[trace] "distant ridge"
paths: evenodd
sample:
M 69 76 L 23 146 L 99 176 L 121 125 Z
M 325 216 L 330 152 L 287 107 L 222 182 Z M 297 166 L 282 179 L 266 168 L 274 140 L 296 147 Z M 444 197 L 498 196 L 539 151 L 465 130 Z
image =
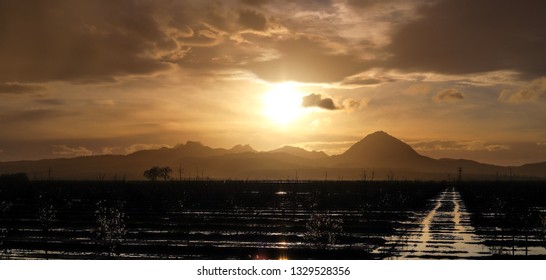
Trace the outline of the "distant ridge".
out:
M 460 167 L 466 180 L 546 179 L 546 162 L 527 164 L 520 166 L 506 167 L 486 164 L 464 159 L 434 159 L 419 154 L 407 144 L 383 131 L 379 131 L 368 135 L 340 155 L 329 156 L 323 152 L 306 150 L 298 147 L 286 146 L 266 152 L 258 152 L 249 145 L 236 145 L 230 149 L 212 148 L 195 141 L 189 141 L 171 148 L 138 151 L 127 155 L 106 155 L 32 161 L 20 161 L 0 163 L 0 173 L 11 173 L 26 172 L 31 179 L 44 179 L 50 176 L 55 179 L 85 180 L 110 179 L 144 180 L 143 171 L 153 166 L 169 166 L 173 171 L 172 177 L 185 180 L 209 178 L 226 179 L 291 179 L 325 180 L 331 178 L 350 180 L 374 179 L 378 180 L 395 179 L 451 180 L 457 176 Z
M 285 146 L 268 152 L 269 153 L 284 153 L 304 158 L 315 159 L 323 159 L 328 157 L 329 156 L 325 153 L 321 151 L 308 151 L 302 148 L 298 147 L 289 146 Z
M 229 150 L 230 153 L 245 153 L 247 152 L 252 153 L 256 153 L 257 151 L 253 149 L 250 145 L 246 144 L 247 145 L 236 145 Z

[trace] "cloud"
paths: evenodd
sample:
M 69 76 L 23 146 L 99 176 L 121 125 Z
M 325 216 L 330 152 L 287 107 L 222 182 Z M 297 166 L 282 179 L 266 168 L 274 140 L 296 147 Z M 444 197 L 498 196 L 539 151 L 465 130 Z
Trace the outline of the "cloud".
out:
M 299 36 L 273 42 L 273 46 L 279 54 L 278 58 L 250 63 L 244 67 L 251 71 L 260 78 L 271 82 L 290 81 L 294 81 L 314 83 L 338 82 L 349 76 L 351 76 L 366 70 L 369 66 L 369 62 L 364 61 L 355 55 L 342 52 L 331 45 L 329 41 L 317 37 Z
M 546 78 L 541 78 L 533 81 L 528 85 L 520 88 L 516 90 L 506 89 L 502 90 L 498 98 L 499 101 L 507 103 L 518 103 L 533 102 L 546 98 Z
M 353 112 L 365 107 L 368 105 L 369 100 L 365 98 L 363 98 L 359 101 L 352 98 L 347 98 L 342 101 L 342 107 L 345 111 L 349 112 Z
M 114 77 L 154 73 L 171 67 L 156 57 L 157 53 L 175 51 L 177 47 L 176 43 L 163 32 L 154 16 L 159 8 L 153 1 L 110 1 L 106 0 L 88 1 L 77 1 L 61 0 L 52 2 L 40 0 L 31 2 L 6 0 L 0 2 L 0 18 L 2 18 L 2 25 L 10 28 L 0 28 L 0 62 L 0 82 L 19 82 L 76 81 L 88 80 L 95 81 L 110 80 Z
M 359 9 L 369 9 L 376 8 L 382 6 L 389 5 L 397 1 L 393 0 L 347 0 L 347 4 L 351 7 Z
M 241 0 L 241 2 L 250 6 L 261 6 L 268 3 L 268 2 L 272 2 L 269 0 Z
M 422 1 L 410 4 L 396 1 L 353 0 L 339 1 L 300 1 L 284 0 L 275 2 L 258 0 L 224 1 L 135 1 L 125 0 L 115 1 L 101 0 L 77 2 L 66 0 L 50 1 L 38 0 L 31 2 L 6 0 L 0 2 L 0 16 L 3 26 L 10 26 L 0 30 L 0 93 L 2 83 L 17 83 L 21 85 L 54 81 L 68 81 L 74 83 L 95 83 L 116 81 L 120 78 L 137 75 L 150 75 L 179 68 L 214 72 L 218 70 L 247 70 L 261 79 L 273 82 L 294 81 L 317 83 L 341 82 L 358 86 L 381 84 L 390 81 L 379 77 L 347 78 L 372 68 L 400 69 L 406 72 L 421 71 L 461 74 L 499 70 L 512 70 L 529 76 L 545 74 L 546 44 L 544 27 L 546 20 L 540 12 L 546 4 L 542 1 L 496 1 L 494 6 L 479 1 L 461 0 Z M 378 6 L 387 8 L 366 15 L 362 12 Z M 14 92 L 37 89 L 19 86 Z M 414 6 L 420 7 L 414 16 Z
M 89 156 L 94 155 L 92 151 L 82 146 L 78 147 L 70 147 L 66 145 L 54 145 L 54 149 L 53 154 L 63 156 Z
M 418 16 L 414 20 L 399 25 L 393 33 L 390 44 L 384 50 L 393 56 L 387 61 L 386 66 L 409 71 L 426 71 L 450 74 L 465 74 L 503 70 L 512 70 L 528 77 L 546 76 L 546 51 L 546 28 L 546 17 L 542 14 L 546 7 L 546 2 L 538 0 L 522 1 L 503 0 L 495 1 L 494 5 L 486 1 L 462 0 L 441 0 L 430 4 L 422 5 L 418 11 Z
M 267 21 L 264 15 L 255 11 L 249 10 L 241 10 L 239 13 L 239 23 L 245 27 L 255 30 L 262 31 L 266 29 L 267 25 Z
M 150 150 L 159 149 L 165 147 L 170 147 L 169 145 L 161 144 L 134 144 L 130 146 L 125 148 L 124 152 L 127 154 L 129 154 L 133 153 L 137 151 L 144 150 Z
M 463 141 L 441 140 L 437 140 L 435 141 L 424 141 L 408 142 L 408 144 L 418 151 L 449 151 L 453 150 L 476 151 L 488 151 L 490 152 L 504 150 L 510 150 L 510 147 L 508 145 L 494 144 L 487 143 L 483 141 Z
M 447 89 L 444 89 L 438 92 L 434 97 L 434 101 L 439 103 L 442 102 L 453 102 L 460 101 L 464 99 L 464 97 L 463 93 L 455 89 L 451 88 Z
M 0 120 L 7 123 L 18 122 L 38 122 L 43 121 L 54 118 L 58 118 L 73 115 L 73 113 L 68 111 L 52 109 L 38 108 L 32 108 L 28 109 L 19 110 L 14 112 L 4 114 L 0 114 Z
M 108 155 L 112 154 L 116 154 L 119 149 L 119 147 L 102 147 L 101 150 L 101 154 Z
M 340 108 L 336 106 L 331 98 L 323 98 L 320 94 L 310 93 L 312 94 L 303 97 L 302 100 L 302 106 L 305 107 L 316 107 L 328 110 L 335 110 Z
M 294 143 L 290 145 L 303 148 L 310 151 L 323 151 L 330 155 L 340 154 L 346 151 L 349 147 L 355 143 L 354 141 L 311 141 L 313 142 L 308 142 Z
M 394 81 L 392 78 L 385 76 L 373 74 L 369 74 L 361 73 L 344 79 L 341 84 L 343 85 L 366 86 L 375 86 Z
M 33 93 L 39 91 L 41 91 L 45 89 L 45 87 L 39 85 L 15 83 L 9 82 L 8 82 L 6 83 L 0 83 L 0 94 L 5 93 L 15 94 L 26 93 Z
M 537 91 L 532 89 L 521 89 L 515 92 L 514 92 L 510 90 L 504 90 L 500 93 L 499 97 L 499 101 L 507 103 L 521 103 L 535 101 L 539 100 L 543 95 L 543 93 Z

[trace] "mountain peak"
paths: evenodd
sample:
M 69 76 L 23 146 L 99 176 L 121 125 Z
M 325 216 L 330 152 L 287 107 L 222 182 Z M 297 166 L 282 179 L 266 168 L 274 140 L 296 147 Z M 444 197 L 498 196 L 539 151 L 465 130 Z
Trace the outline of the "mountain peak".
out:
M 384 131 L 377 131 L 370 134 L 369 134 L 362 139 L 372 139 L 377 138 L 381 139 L 392 138 L 398 140 L 398 139 L 392 136 L 386 132 Z
M 187 141 L 185 145 L 189 147 L 194 146 L 200 146 L 200 147 L 204 146 L 201 142 L 197 141 Z
M 249 144 L 243 145 L 239 144 L 234 146 L 228 151 L 231 153 L 242 153 L 249 152 L 254 153 L 256 152 Z
M 273 150 L 269 151 L 269 153 L 284 153 L 304 158 L 313 159 L 327 158 L 329 156 L 328 155 L 321 151 L 309 151 L 299 147 L 289 146 L 287 145 L 280 148 Z
M 342 158 L 348 163 L 381 167 L 382 166 L 411 166 L 412 164 L 422 160 L 423 156 L 420 155 L 407 144 L 383 131 L 378 131 L 368 135 L 352 146 L 344 153 L 339 156 Z
M 360 151 L 365 150 L 368 152 L 378 151 L 378 152 L 390 154 L 391 152 L 402 153 L 406 153 L 417 154 L 409 145 L 394 137 L 383 131 L 377 131 L 368 135 L 358 142 L 351 147 L 346 153 L 352 150 L 356 150 Z

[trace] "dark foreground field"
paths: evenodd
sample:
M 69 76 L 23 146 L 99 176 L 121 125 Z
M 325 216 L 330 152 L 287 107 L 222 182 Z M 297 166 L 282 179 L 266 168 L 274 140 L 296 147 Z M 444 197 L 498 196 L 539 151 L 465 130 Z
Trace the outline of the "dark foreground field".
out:
M 373 182 L 254 182 L 230 181 L 134 182 L 93 182 L 89 181 L 69 182 L 7 182 L 0 185 L 0 258 L 7 259 L 128 259 L 362 259 L 413 258 L 541 258 L 545 253 L 545 225 L 546 187 L 541 183 L 468 183 L 381 181 Z

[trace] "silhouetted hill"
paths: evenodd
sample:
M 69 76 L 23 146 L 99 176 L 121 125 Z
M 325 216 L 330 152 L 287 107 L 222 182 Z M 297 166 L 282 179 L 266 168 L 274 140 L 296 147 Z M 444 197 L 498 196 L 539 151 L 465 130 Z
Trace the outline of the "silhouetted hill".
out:
M 304 158 L 313 159 L 322 159 L 329 158 L 327 154 L 321 151 L 308 151 L 302 148 L 298 147 L 289 146 L 285 146 L 283 147 L 269 151 L 269 153 L 283 153 L 292 155 Z
M 448 174 L 450 174 L 453 178 L 458 177 L 458 169 L 461 168 L 463 173 L 463 178 L 468 179 L 496 179 L 500 177 L 504 177 L 508 176 L 510 167 L 499 166 L 488 164 L 486 164 L 475 161 L 463 159 L 451 159 L 443 158 L 438 160 L 438 164 L 436 169 L 441 168 Z
M 378 131 L 367 136 L 352 146 L 343 154 L 333 157 L 333 161 L 337 166 L 348 167 L 377 168 L 400 168 L 421 169 L 430 168 L 434 163 L 434 159 L 429 158 L 418 154 L 415 150 L 405 143 L 394 137 L 382 131 Z
M 546 162 L 542 162 L 540 163 L 536 163 L 526 164 L 519 167 L 513 167 L 509 169 L 513 170 L 511 172 L 512 176 L 521 176 L 519 175 L 527 176 L 546 177 Z
M 371 179 L 434 179 L 439 180 L 454 179 L 458 177 L 458 169 L 462 169 L 464 179 L 528 179 L 532 177 L 546 178 L 546 162 L 529 164 L 518 167 L 507 167 L 491 165 L 463 159 L 433 159 L 421 155 L 404 142 L 384 132 L 380 131 L 369 135 L 353 145 L 341 155 L 329 156 L 322 152 L 310 151 L 301 148 L 287 146 L 267 152 L 258 152 L 248 145 L 237 145 L 230 149 L 208 147 L 199 142 L 189 141 L 171 148 L 138 151 L 128 155 L 106 155 L 32 161 L 21 161 L 0 163 L 0 173 L 26 173 L 30 179 L 54 179 L 109 180 L 116 179 L 143 180 L 143 171 L 153 166 L 168 166 L 172 168 L 174 179 L 216 178 L 247 179 Z
M 233 147 L 229 150 L 227 151 L 230 153 L 244 153 L 249 152 L 253 153 L 257 152 L 257 151 L 253 149 L 250 145 L 246 144 L 248 145 L 237 145 Z

